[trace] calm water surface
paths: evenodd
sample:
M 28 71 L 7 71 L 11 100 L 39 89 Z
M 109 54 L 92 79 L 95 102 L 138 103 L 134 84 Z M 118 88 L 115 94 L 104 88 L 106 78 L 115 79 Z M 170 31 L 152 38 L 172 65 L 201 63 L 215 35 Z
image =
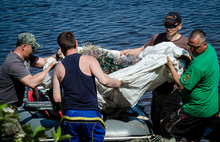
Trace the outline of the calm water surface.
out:
M 15 48 L 16 39 L 19 34 L 23 32 L 29 32 L 35 35 L 39 44 L 41 44 L 44 48 L 35 50 L 35 55 L 45 57 L 56 53 L 58 49 L 58 45 L 56 39 L 59 34 L 64 31 L 72 31 L 79 43 L 85 42 L 89 42 L 105 48 L 120 50 L 130 48 L 138 48 L 147 42 L 151 37 L 157 33 L 165 31 L 162 21 L 168 12 L 173 11 L 179 12 L 182 17 L 183 28 L 179 32 L 187 37 L 191 31 L 198 28 L 203 30 L 207 35 L 207 41 L 215 48 L 219 58 L 220 58 L 220 0 L 202 0 L 204 1 L 190 0 L 183 1 L 181 0 L 168 1 L 154 0 L 155 1 L 147 0 L 144 1 L 140 0 L 84 0 L 77 1 L 67 0 L 28 0 L 24 1 L 16 0 L 1 0 L 0 15 L 0 66 L 1 66 L 5 58 L 10 51 Z M 148 114 L 150 110 L 151 93 L 147 93 L 140 99 L 139 103 L 145 106 L 145 110 Z M 41 69 L 31 69 L 32 74 L 38 73 Z

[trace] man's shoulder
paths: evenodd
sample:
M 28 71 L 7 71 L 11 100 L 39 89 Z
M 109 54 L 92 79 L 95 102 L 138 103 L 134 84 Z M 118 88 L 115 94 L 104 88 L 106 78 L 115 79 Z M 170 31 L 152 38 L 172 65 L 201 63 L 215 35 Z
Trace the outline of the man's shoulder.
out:
M 6 58 L 2 66 L 2 73 L 6 75 L 13 76 L 13 77 L 18 79 L 19 80 L 23 78 L 24 77 L 29 74 L 29 72 L 25 66 L 22 58 L 21 58 L 15 53 L 9 53 L 9 54 Z
M 34 55 L 32 55 L 28 58 L 28 62 L 29 60 L 31 64 L 36 62 L 36 61 L 40 58 Z
M 188 44 L 188 38 L 181 34 L 180 33 L 180 37 L 177 41 L 176 39 L 176 43 L 177 43 L 185 45 L 185 47 L 189 48 L 188 47 L 187 42 Z
M 19 57 L 17 54 L 12 51 L 7 55 L 7 57 L 5 59 L 4 64 L 3 62 L 2 68 L 10 66 L 13 64 L 17 65 L 15 64 L 19 63 L 22 63 L 22 59 L 20 58 Z
M 80 57 L 84 60 L 88 61 L 92 61 L 96 60 L 96 58 L 92 56 L 84 55 L 83 55 Z
M 153 46 L 162 42 L 164 42 L 164 41 L 168 41 L 168 39 L 166 38 L 166 33 L 159 33 L 155 35 L 150 39 L 151 40 L 152 45 L 150 45 L 150 46 Z M 149 46 L 149 45 L 148 45 Z
M 182 36 L 179 38 L 188 42 L 188 38 L 181 34 L 180 35 Z
M 154 35 L 155 38 L 160 37 L 166 37 L 166 33 L 158 33 Z
M 207 43 L 207 46 L 209 50 L 214 50 L 212 51 L 216 52 L 214 48 L 211 44 Z
M 17 58 L 18 55 L 15 53 L 13 52 L 15 51 L 9 51 L 11 52 L 7 55 L 5 60 Z
M 54 72 L 54 76 L 63 76 L 64 73 L 65 75 L 65 68 L 62 62 L 61 62 L 55 66 Z
M 6 59 L 10 58 L 8 59 L 12 60 L 16 60 L 23 61 L 23 59 L 17 54 L 13 51 L 12 51 L 7 55 Z

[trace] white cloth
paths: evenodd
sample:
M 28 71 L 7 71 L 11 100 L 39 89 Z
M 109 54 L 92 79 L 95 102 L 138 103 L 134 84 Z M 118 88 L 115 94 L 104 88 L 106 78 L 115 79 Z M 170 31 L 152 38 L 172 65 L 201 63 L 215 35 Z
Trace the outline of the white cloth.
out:
M 122 81 L 122 86 L 118 89 L 108 88 L 99 83 L 97 79 L 96 80 L 97 93 L 98 97 L 99 107 L 103 110 L 110 108 L 112 109 L 117 108 L 123 108 L 129 106 L 134 106 L 140 99 L 144 93 L 152 90 L 161 85 L 166 81 L 171 82 L 173 81 L 172 75 L 169 69 L 165 64 L 167 63 L 167 56 L 169 57 L 178 73 L 180 75 L 183 73 L 185 66 L 184 62 L 181 62 L 181 60 L 176 60 L 176 58 L 182 55 L 190 56 L 187 51 L 178 47 L 171 42 L 163 42 L 154 46 L 149 46 L 138 56 L 142 58 L 137 64 L 130 66 L 109 74 L 110 77 L 114 79 L 118 79 Z M 45 79 L 43 85 L 45 89 L 52 88 L 52 79 L 49 74 Z M 116 50 L 108 50 L 109 54 L 113 55 L 115 59 L 116 58 L 126 58 L 126 56 L 120 57 L 120 51 Z M 82 50 L 82 47 L 78 47 L 78 51 Z M 53 61 L 48 59 L 48 64 Z M 98 49 L 103 50 L 102 47 Z M 108 49 L 103 49 L 106 50 Z M 45 67 L 46 69 L 46 64 Z
M 137 103 L 144 93 L 152 90 L 161 85 L 166 81 L 171 82 L 173 81 L 172 75 L 169 69 L 165 64 L 167 63 L 167 57 L 168 55 L 173 64 L 175 69 L 177 70 L 180 75 L 183 73 L 185 67 L 183 62 L 175 59 L 182 55 L 189 55 L 187 51 L 178 47 L 171 42 L 163 42 L 154 46 L 150 46 L 146 48 L 139 56 L 143 59 L 136 64 L 117 71 L 108 75 L 112 78 L 122 80 L 122 86 L 118 89 L 109 88 L 105 87 L 98 82 L 96 82 L 97 86 L 97 90 L 99 103 L 99 107 L 102 109 L 113 108 L 123 108 L 127 106 L 133 106 Z
M 53 76 L 50 71 L 46 76 L 42 84 L 42 86 L 43 86 L 45 90 L 50 90 L 48 89 L 52 88 L 53 84 L 51 75 L 52 76 Z M 48 66 L 49 68 L 49 66 L 55 59 L 51 57 L 52 58 L 48 58 L 46 63 L 43 68 L 44 71 Z

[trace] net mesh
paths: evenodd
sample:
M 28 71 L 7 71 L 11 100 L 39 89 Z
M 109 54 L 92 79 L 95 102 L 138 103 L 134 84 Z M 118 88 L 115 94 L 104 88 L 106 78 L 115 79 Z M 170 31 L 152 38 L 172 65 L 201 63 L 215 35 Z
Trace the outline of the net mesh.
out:
M 171 140 L 166 139 L 166 141 L 163 137 L 162 139 L 162 136 L 158 135 L 154 135 L 154 134 L 146 138 L 140 138 L 134 139 L 130 141 L 125 141 L 128 142 L 165 142 L 165 141 L 169 142 L 173 142 L 175 141 Z
M 105 74 L 109 74 L 116 71 L 121 69 L 135 64 L 141 60 L 142 59 L 137 56 L 128 56 L 125 58 L 116 58 L 111 52 L 111 50 L 105 50 L 105 48 L 101 48 L 98 46 L 94 45 L 90 43 L 82 43 L 83 49 L 79 51 L 79 53 L 85 55 L 92 56 L 97 59 L 102 69 Z

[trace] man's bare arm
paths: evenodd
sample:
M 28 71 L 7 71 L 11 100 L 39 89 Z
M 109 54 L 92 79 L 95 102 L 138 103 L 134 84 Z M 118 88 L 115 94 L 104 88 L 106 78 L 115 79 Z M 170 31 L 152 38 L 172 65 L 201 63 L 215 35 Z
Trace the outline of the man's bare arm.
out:
M 114 88 L 118 88 L 120 87 L 122 82 L 117 79 L 113 79 L 106 75 L 104 73 L 101 68 L 99 63 L 98 62 L 95 58 L 91 57 L 90 60 L 91 64 L 90 62 L 91 65 L 90 66 L 91 72 L 98 80 L 101 84 L 107 87 Z
M 53 58 L 57 60 L 60 60 L 58 59 L 62 57 L 62 53 L 60 49 L 59 49 L 57 53 L 51 56 L 45 57 L 46 58 L 39 57 L 37 61 L 35 63 L 31 64 L 32 67 L 43 68 L 46 63 L 47 63 L 47 59 L 52 57 Z
M 169 67 L 172 74 L 174 80 L 177 84 L 180 90 L 184 90 L 185 89 L 181 84 L 179 81 L 180 76 L 181 77 L 176 71 L 174 68 L 172 63 L 170 59 L 169 58 L 168 56 L 167 59 L 167 66 Z
M 56 103 L 62 103 L 61 89 L 59 88 L 61 88 L 60 84 L 62 80 L 64 75 L 65 69 L 62 63 L 60 63 L 55 67 L 53 77 L 53 98 Z
M 137 56 L 142 52 L 144 47 L 143 46 L 139 48 L 129 49 L 121 50 L 120 52 L 120 56 L 124 55 L 128 56 L 126 55 L 133 55 Z
M 31 88 L 35 88 L 36 87 L 42 83 L 43 83 L 44 80 L 48 72 L 52 69 L 56 62 L 57 61 L 54 61 L 49 65 L 50 66 L 41 72 L 37 74 L 36 74 L 33 76 L 30 74 L 20 80 L 21 82 L 22 83 L 27 86 Z

